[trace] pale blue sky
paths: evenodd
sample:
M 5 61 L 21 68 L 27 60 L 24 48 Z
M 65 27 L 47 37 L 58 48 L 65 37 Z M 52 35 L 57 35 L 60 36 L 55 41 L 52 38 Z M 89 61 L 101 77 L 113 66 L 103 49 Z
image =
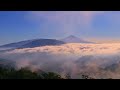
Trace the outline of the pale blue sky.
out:
M 36 11 L 0 11 L 0 45 L 12 42 L 14 42 L 31 39 L 40 38 L 54 38 L 58 39 L 59 38 L 63 38 L 67 36 L 72 34 L 73 35 L 78 36 L 85 39 L 92 38 L 99 38 L 103 39 L 105 38 L 116 39 L 120 39 L 120 12 L 118 11 L 95 11 L 56 11 Z

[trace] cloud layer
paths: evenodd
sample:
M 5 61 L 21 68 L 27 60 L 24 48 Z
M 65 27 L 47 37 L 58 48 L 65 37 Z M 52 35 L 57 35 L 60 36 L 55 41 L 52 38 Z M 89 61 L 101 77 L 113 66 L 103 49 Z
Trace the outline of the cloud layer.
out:
M 85 73 L 83 74 L 88 74 L 92 77 L 97 78 L 120 78 L 120 73 L 118 72 L 120 68 L 120 58 L 119 54 L 120 50 L 120 43 L 106 44 L 80 44 L 70 43 L 72 44 L 68 44 L 57 46 L 46 46 L 33 48 L 19 49 L 14 50 L 5 52 L 0 54 L 0 58 L 2 58 L 14 61 L 15 62 L 18 69 L 22 67 L 31 67 L 32 70 L 35 70 L 40 69 L 46 71 L 50 71 L 59 73 L 62 75 L 66 75 L 64 74 L 69 73 L 72 77 L 73 78 L 80 78 L 80 74 Z

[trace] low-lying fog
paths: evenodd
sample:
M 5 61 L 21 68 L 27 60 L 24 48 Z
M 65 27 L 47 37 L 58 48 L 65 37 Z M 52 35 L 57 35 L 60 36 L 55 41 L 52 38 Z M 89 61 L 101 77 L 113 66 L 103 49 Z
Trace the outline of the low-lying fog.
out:
M 4 52 L 0 52 L 0 58 L 6 59 L 7 60 L 11 60 L 16 62 L 16 65 L 18 69 L 22 67 L 31 67 L 32 69 L 33 70 L 40 69 L 44 71 L 47 71 L 56 72 L 62 75 L 69 73 L 72 77 L 73 78 L 80 78 L 80 74 L 84 73 L 90 75 L 91 77 L 98 78 L 120 78 L 120 62 L 119 64 L 120 58 L 120 43 L 102 44 L 78 44 L 72 43 L 70 44 L 66 44 L 58 46 L 47 46 L 32 48 L 17 49 L 9 51 Z

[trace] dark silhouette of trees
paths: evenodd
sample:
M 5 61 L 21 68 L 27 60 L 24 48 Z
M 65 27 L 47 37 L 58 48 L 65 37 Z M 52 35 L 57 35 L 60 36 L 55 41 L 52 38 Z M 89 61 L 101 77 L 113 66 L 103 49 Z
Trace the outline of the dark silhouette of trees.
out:
M 72 79 L 70 75 L 70 74 L 67 73 L 65 76 L 65 78 L 62 78 L 59 74 L 52 72 L 42 72 L 44 71 L 40 72 L 33 72 L 27 68 L 22 68 L 18 70 L 15 69 L 11 67 L 5 67 L 7 68 L 3 67 L 0 67 L 0 79 Z M 80 79 L 96 79 L 89 76 L 89 75 L 81 74 L 82 78 Z M 113 78 L 109 78 L 107 79 L 111 79 Z
M 41 75 L 42 79 L 62 79 L 62 77 L 58 74 L 51 72 L 47 72 L 49 73 L 42 73 Z
M 36 72 L 32 72 L 32 71 L 25 68 L 22 68 L 18 70 L 16 70 L 13 68 L 6 68 L 0 67 L 0 79 L 62 79 L 60 75 L 57 74 L 52 72 L 49 72 L 45 73 L 47 72 L 40 73 L 40 74 Z

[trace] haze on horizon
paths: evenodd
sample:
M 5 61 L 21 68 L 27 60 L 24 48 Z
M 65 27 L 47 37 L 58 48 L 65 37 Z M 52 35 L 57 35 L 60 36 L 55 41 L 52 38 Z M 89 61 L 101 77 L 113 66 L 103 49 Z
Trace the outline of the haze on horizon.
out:
M 120 12 L 118 11 L 0 11 L 0 45 L 6 44 L 8 43 L 20 41 L 25 40 L 41 38 L 50 38 L 59 39 L 64 38 L 70 35 L 73 35 L 82 38 L 86 40 L 89 40 L 97 42 L 119 42 L 120 40 Z

